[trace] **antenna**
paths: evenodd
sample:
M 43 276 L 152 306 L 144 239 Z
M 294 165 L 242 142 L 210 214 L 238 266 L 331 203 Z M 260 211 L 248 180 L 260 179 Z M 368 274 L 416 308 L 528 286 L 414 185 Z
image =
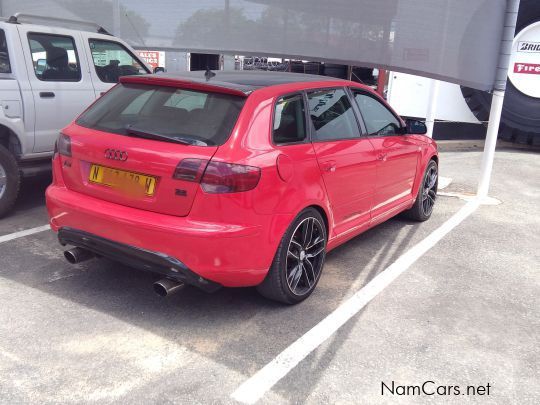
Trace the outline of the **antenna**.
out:
M 206 81 L 208 81 L 215 76 L 216 76 L 216 73 L 215 73 L 210 70 L 208 66 L 207 67 L 204 75 L 206 79 Z

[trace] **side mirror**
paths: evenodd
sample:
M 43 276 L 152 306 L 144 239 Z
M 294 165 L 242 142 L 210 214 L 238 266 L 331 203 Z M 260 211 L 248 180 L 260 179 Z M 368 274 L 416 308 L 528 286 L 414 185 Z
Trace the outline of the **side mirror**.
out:
M 427 132 L 427 127 L 425 123 L 421 121 L 417 120 L 407 119 L 406 122 L 406 131 L 408 134 L 425 135 Z
M 165 72 L 165 68 L 163 67 L 156 67 L 153 69 L 153 73 Z

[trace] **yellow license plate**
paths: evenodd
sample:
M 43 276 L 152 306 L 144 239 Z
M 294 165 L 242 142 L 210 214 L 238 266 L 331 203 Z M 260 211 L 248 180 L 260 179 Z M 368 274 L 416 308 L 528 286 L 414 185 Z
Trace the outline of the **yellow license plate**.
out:
M 156 181 L 155 177 L 140 174 L 102 166 L 100 165 L 92 164 L 90 170 L 89 181 L 95 183 L 108 186 L 119 189 L 129 194 L 135 195 L 140 194 L 149 196 L 153 196 L 155 191 Z

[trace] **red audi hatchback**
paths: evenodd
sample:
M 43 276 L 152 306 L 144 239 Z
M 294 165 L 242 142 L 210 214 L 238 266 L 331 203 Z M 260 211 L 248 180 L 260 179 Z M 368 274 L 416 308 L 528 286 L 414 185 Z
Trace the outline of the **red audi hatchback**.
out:
M 320 277 L 327 252 L 364 231 L 404 211 L 412 218 L 421 221 L 430 218 L 436 197 L 438 173 L 436 144 L 425 135 L 425 125 L 417 121 L 404 122 L 372 89 L 349 81 L 292 73 L 194 72 L 181 76 L 158 75 L 125 77 L 60 133 L 53 162 L 54 181 L 47 191 L 47 205 L 52 229 L 57 232 L 60 244 L 75 246 L 64 254 L 72 264 L 101 255 L 135 268 L 151 271 L 163 277 L 153 286 L 162 296 L 187 283 L 211 292 L 221 287 L 256 286 L 263 296 L 289 304 L 300 302 L 312 293 Z

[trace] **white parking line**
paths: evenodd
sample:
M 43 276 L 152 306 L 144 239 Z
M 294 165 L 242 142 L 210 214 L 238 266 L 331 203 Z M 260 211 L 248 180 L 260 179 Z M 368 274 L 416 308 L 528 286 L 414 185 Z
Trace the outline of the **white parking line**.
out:
M 393 263 L 324 319 L 282 352 L 269 363 L 242 384 L 231 394 L 231 398 L 246 404 L 253 404 L 257 401 L 279 381 L 284 377 L 302 360 L 325 341 L 414 263 L 453 229 L 476 210 L 480 203 L 477 199 L 468 203 L 438 228 L 424 239 L 401 256 Z
M 49 224 L 17 232 L 6 235 L 0 236 L 0 243 L 8 242 L 9 241 L 30 235 L 45 231 L 50 229 L 50 228 Z

